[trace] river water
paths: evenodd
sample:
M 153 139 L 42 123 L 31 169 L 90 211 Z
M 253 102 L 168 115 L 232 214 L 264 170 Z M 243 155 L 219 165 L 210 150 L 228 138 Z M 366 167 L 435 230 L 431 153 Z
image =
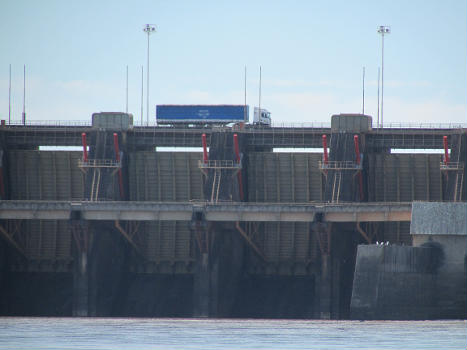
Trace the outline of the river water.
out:
M 172 349 L 321 349 L 466 349 L 466 321 L 333 321 L 309 320 L 248 320 L 226 319 L 147 319 L 85 318 L 28 318 L 6 317 L 0 319 L 0 349 Z

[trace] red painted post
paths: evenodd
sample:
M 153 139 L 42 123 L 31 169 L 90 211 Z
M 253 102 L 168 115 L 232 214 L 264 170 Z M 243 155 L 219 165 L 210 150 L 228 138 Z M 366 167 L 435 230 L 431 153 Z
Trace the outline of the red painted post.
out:
M 240 156 L 238 139 L 238 135 L 235 133 L 233 136 L 234 143 L 234 147 L 235 151 L 237 164 L 240 164 L 240 160 L 241 160 Z M 240 170 L 237 174 L 237 178 L 239 186 L 239 190 L 240 198 L 242 201 L 244 196 L 243 192 L 242 175 Z
M 238 136 L 236 133 L 233 135 L 234 141 L 234 145 L 236 157 L 237 163 L 240 163 L 240 158 L 239 147 L 238 140 Z
M 84 133 L 82 133 L 82 137 L 83 153 L 83 161 L 86 162 L 88 161 L 87 148 L 86 138 L 86 134 Z
M 116 133 L 113 134 L 114 141 L 114 145 L 116 157 L 116 161 L 119 162 L 120 162 L 120 154 L 118 140 L 118 134 Z M 121 167 L 118 170 L 119 179 L 119 183 L 120 197 L 122 200 L 124 197 L 123 178 Z
M 114 133 L 113 135 L 114 141 L 114 145 L 116 157 L 116 161 L 119 162 L 120 160 L 120 154 L 119 150 L 118 137 L 117 133 Z
M 448 165 L 450 160 L 449 157 L 449 152 L 447 136 L 443 136 L 443 142 L 445 154 L 444 161 L 445 165 Z
M 327 137 L 324 133 L 322 136 L 323 150 L 323 156 L 324 164 L 328 165 L 328 159 L 327 142 Z
M 356 162 L 358 166 L 360 163 L 360 157 L 359 144 L 358 135 L 354 135 L 354 142 L 356 157 Z
M 206 138 L 206 134 L 203 133 L 202 136 L 203 155 L 203 162 L 206 164 L 208 161 L 207 145 Z

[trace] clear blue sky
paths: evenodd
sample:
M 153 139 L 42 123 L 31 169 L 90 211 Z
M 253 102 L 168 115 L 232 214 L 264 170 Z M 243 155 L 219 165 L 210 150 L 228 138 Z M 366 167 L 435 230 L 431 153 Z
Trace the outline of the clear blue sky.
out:
M 409 0 L 375 1 L 316 0 L 312 1 L 175 1 L 63 1 L 3 0 L 0 13 L 0 119 L 8 119 L 8 94 L 9 64 L 12 64 L 12 120 L 21 119 L 22 103 L 23 63 L 27 69 L 26 104 L 27 118 L 31 120 L 89 120 L 94 111 L 125 111 L 126 67 L 129 66 L 129 110 L 139 122 L 141 115 L 141 65 L 146 79 L 147 36 L 142 30 L 146 23 L 157 24 L 157 33 L 150 36 L 150 119 L 153 124 L 156 104 L 244 104 L 244 67 L 247 66 L 247 102 L 251 107 L 258 104 L 259 65 L 262 65 L 262 107 L 269 109 L 275 122 L 328 122 L 332 114 L 362 112 L 362 67 L 366 68 L 366 113 L 377 119 L 377 71 L 381 63 L 381 38 L 377 31 L 378 25 L 390 25 L 392 33 L 385 37 L 384 106 L 384 122 L 391 122 L 466 122 L 467 82 L 467 57 L 466 53 L 467 11 L 465 0 Z M 146 90 L 144 96 L 144 117 L 146 121 Z

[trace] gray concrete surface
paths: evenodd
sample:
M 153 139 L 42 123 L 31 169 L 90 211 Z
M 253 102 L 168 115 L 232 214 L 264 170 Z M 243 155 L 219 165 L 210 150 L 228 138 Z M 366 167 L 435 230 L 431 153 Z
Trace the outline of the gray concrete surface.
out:
M 467 202 L 413 202 L 412 206 L 411 235 L 467 235 Z
M 165 220 L 191 220 L 193 208 L 201 206 L 205 211 L 207 221 L 268 221 L 313 222 L 315 213 L 324 213 L 324 221 L 335 222 L 378 221 L 410 221 L 411 203 L 353 203 L 331 204 L 323 203 L 295 204 L 222 202 L 217 204 L 206 202 L 180 202 L 176 203 L 162 202 L 113 202 L 109 201 L 95 202 L 86 201 L 80 202 L 54 201 L 0 201 L 0 219 L 43 219 L 68 220 L 74 211 L 81 219 L 90 220 L 121 220 L 142 221 Z

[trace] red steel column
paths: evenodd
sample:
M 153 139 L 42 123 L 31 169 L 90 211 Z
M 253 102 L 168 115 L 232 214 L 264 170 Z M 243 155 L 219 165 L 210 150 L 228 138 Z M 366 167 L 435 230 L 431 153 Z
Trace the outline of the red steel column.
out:
M 203 162 L 206 164 L 208 161 L 207 145 L 206 138 L 206 134 L 203 133 L 202 136 L 203 155 Z
M 114 141 L 114 145 L 116 157 L 116 161 L 119 162 L 120 160 L 120 154 L 119 150 L 118 137 L 117 133 L 114 133 L 113 135 Z
M 322 136 L 323 150 L 323 156 L 324 164 L 328 165 L 328 159 L 327 142 L 327 137 L 324 133 Z
M 359 144 L 358 135 L 354 135 L 354 142 L 356 157 L 356 162 L 358 166 L 360 163 L 360 157 Z
M 88 161 L 87 147 L 86 138 L 86 134 L 84 133 L 82 133 L 82 137 L 83 153 L 83 161 L 86 162 Z
M 447 136 L 443 136 L 443 142 L 445 154 L 444 161 L 445 165 L 448 165 L 450 160 L 449 157 L 449 152 Z
M 236 133 L 233 135 L 234 141 L 234 145 L 236 157 L 237 163 L 240 163 L 240 158 L 239 147 L 238 140 L 238 136 Z

